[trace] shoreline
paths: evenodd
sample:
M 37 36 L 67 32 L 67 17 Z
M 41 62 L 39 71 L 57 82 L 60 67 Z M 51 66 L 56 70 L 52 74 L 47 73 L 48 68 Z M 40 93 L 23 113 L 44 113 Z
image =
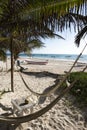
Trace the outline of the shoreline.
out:
M 20 57 L 17 59 L 24 59 L 35 60 L 39 60 L 46 61 L 46 60 L 50 61 L 48 60 L 53 61 L 63 61 L 68 62 L 66 61 L 73 62 L 77 59 L 73 60 L 75 59 L 66 59 L 62 58 L 64 59 L 60 58 L 62 59 L 58 58 L 47 58 L 35 57 Z M 85 60 L 80 60 L 82 59 L 78 60 L 78 62 L 85 63 L 87 63 L 87 61 Z
M 50 59 L 54 60 L 58 60 L 71 61 L 75 61 L 76 59 L 80 54 L 31 54 L 31 56 L 28 56 L 24 54 L 20 54 L 19 57 L 19 58 L 23 58 L 24 60 L 24 58 L 29 59 L 27 58 L 31 59 L 35 59 L 48 60 L 52 60 Z M 79 62 L 86 63 L 87 63 L 87 57 L 86 59 L 87 55 L 87 54 L 82 54 L 79 59 Z M 9 55 L 8 57 L 10 57 Z M 36 56 L 35 57 L 35 55 L 36 55 Z
M 50 71 L 50 72 L 52 71 L 53 73 L 64 74 L 66 74 L 63 72 L 68 71 L 69 71 L 69 70 L 74 63 L 76 61 L 72 60 L 58 59 L 45 59 L 37 58 L 33 58 L 27 57 L 29 58 L 23 57 L 19 57 L 18 60 L 20 61 L 20 65 L 25 68 L 26 68 L 30 69 L 29 68 L 33 70 L 33 69 L 36 70 L 36 69 L 39 70 L 40 68 L 40 71 Z M 8 57 L 6 62 L 0 61 L 0 70 L 1 70 L 5 71 L 10 69 L 11 63 L 11 59 L 9 58 Z M 74 67 L 72 71 L 81 71 L 83 68 L 84 67 L 86 66 L 86 63 L 78 60 Z M 33 64 L 34 63 L 30 64 L 27 62 L 25 61 L 31 61 L 31 62 L 33 61 L 38 63 L 37 65 Z M 48 62 L 44 65 L 42 65 L 40 64 L 39 66 L 39 62 Z M 17 60 L 14 66 L 14 67 L 17 71 L 16 63 L 17 65 Z

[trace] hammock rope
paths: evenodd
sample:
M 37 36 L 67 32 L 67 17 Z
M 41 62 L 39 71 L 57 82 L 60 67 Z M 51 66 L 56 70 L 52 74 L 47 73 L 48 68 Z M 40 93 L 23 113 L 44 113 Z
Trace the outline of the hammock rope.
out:
M 78 79 L 79 78 L 76 79 L 71 83 L 69 87 L 65 88 L 53 101 L 45 107 L 40 110 L 36 112 L 25 116 L 17 117 L 8 117 L 0 116 L 0 122 L 1 122 L 4 123 L 2 122 L 9 124 L 15 124 L 27 122 L 33 120 L 34 120 L 39 117 L 46 113 L 48 111 L 55 105 L 56 105 L 56 104 L 66 93 L 70 91 L 70 90 L 74 85 Z M 83 73 L 84 71 L 84 67 L 82 71 Z
M 66 76 L 61 81 L 59 84 L 57 83 L 57 84 L 55 84 L 55 87 L 54 87 L 47 92 L 44 93 L 38 93 L 32 90 L 27 84 L 23 77 L 21 72 L 19 72 L 20 76 L 24 84 L 25 84 L 26 87 L 28 88 L 28 89 L 33 95 L 40 96 L 40 97 L 47 97 L 47 96 L 50 96 L 51 94 L 54 93 L 58 88 L 61 87 L 65 80 L 66 81 L 67 78 L 77 62 L 81 56 L 87 45 L 87 44 L 84 47 L 81 53 L 79 54 L 72 66 L 71 66 L 70 70 L 67 72 Z M 85 68 L 84 68 L 85 69 Z M 84 71 L 85 71 L 85 70 Z
M 70 90 L 74 85 L 77 81 L 78 79 L 78 78 L 74 80 L 70 85 L 70 86 L 65 88 L 52 102 L 45 107 L 38 111 L 31 114 L 19 117 L 10 117 L 0 116 L 0 123 L 4 123 L 3 122 L 7 124 L 17 124 L 20 123 L 18 124 L 26 122 L 33 120 L 34 120 L 39 117 L 46 113 L 48 111 L 55 105 L 56 105 L 56 104 L 66 93 L 70 91 Z M 68 73 L 67 75 L 66 73 L 66 75 L 62 82 L 64 82 L 67 77 L 71 71 L 73 69 L 70 69 Z M 87 64 L 85 68 L 82 68 L 84 69 L 80 72 L 84 72 L 87 67 Z M 79 60 L 76 60 L 73 66 L 75 65 L 75 63 Z M 79 58 L 81 55 L 80 53 L 80 55 Z M 78 57 L 77 59 L 79 59 Z M 72 66 L 71 68 L 73 68 Z

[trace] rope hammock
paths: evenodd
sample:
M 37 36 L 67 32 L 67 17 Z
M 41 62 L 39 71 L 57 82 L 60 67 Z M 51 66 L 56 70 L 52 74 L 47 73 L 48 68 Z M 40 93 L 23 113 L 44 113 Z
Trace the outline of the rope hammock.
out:
M 62 85 L 69 75 L 75 65 L 81 56 L 87 45 L 87 44 L 86 44 L 83 49 L 82 51 L 78 56 L 70 69 L 66 75 L 61 81 L 58 85 L 58 83 L 54 85 L 56 86 L 54 87 L 47 92 L 43 93 L 38 93 L 32 90 L 27 84 L 21 73 L 20 71 L 19 73 L 21 78 L 23 82 L 28 89 L 32 94 L 38 96 L 43 97 L 47 96 L 46 97 L 50 95 L 56 91 L 61 85 L 62 87 Z
M 43 115 L 44 114 L 54 106 L 68 91 L 69 93 L 69 91 L 74 85 L 78 79 L 76 79 L 69 85 L 71 86 L 69 86 L 60 93 L 57 97 L 57 98 L 54 99 L 50 104 L 38 111 L 32 114 L 26 115 L 27 116 L 15 117 L 8 117 L 0 116 L 0 122 L 4 123 L 2 122 L 9 124 L 15 124 L 27 122 L 35 119 Z M 84 69 L 81 71 L 84 72 Z M 86 69 L 87 67 L 87 66 L 85 67 Z
M 44 114 L 54 106 L 68 91 L 69 93 L 69 90 L 73 87 L 76 82 L 77 82 L 78 78 L 76 79 L 67 87 L 55 98 L 52 102 L 45 107 L 38 111 L 28 115 L 19 117 L 8 117 L 0 116 L 0 122 L 3 123 L 3 122 L 9 124 L 15 124 L 27 122 L 35 119 L 43 115 Z M 74 66 L 77 62 L 79 58 L 82 54 L 82 53 L 81 53 L 77 58 L 73 65 L 69 71 L 68 74 L 67 73 L 64 79 L 63 79 L 60 85 L 64 82 L 71 71 Z M 84 72 L 87 67 L 87 65 L 83 68 L 82 72 Z M 87 45 L 87 43 L 83 50 L 82 52 L 84 51 L 84 50 Z M 57 88 L 59 87 L 59 85 L 56 87 L 54 88 Z M 53 88 L 52 93 L 54 90 Z

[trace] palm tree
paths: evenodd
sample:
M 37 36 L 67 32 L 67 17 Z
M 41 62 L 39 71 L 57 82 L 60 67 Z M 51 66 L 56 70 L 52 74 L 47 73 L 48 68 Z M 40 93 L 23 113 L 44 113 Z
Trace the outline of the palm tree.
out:
M 18 60 L 17 59 L 19 55 L 19 53 L 24 52 L 24 53 L 29 52 L 33 51 L 32 50 L 32 49 L 37 48 L 43 47 L 44 45 L 45 44 L 38 39 L 34 39 L 30 41 L 26 42 L 28 43 L 15 39 L 13 39 L 14 48 L 13 49 L 14 56 L 14 60 Z M 0 48 L 3 49 L 4 48 L 6 53 L 7 49 L 8 50 L 11 52 L 10 47 L 10 43 L 9 39 L 10 41 L 9 37 L 7 40 L 7 38 L 3 38 L 3 40 L 0 39 Z
M 30 5 L 29 1 L 26 1 L 26 0 L 22 2 L 23 1 L 15 1 L 17 0 L 13 1 L 9 0 L 9 1 L 2 2 L 1 0 L 1 4 L 0 9 L 1 9 L 0 20 L 0 24 L 1 36 L 4 36 L 5 38 L 8 37 L 10 41 L 9 44 L 10 42 L 11 58 L 11 90 L 14 91 L 13 88 L 13 66 L 14 60 L 13 62 L 14 57 L 13 48 L 13 39 L 16 38 L 14 39 L 18 40 L 22 39 L 22 42 L 27 40 L 27 38 L 35 36 L 34 37 L 36 38 L 38 36 L 43 36 L 45 33 L 45 31 L 43 31 L 43 34 L 37 32 L 37 30 L 42 30 L 39 28 L 35 30 L 36 27 L 39 27 L 34 25 L 39 25 L 40 24 L 35 21 L 31 19 L 25 20 L 27 19 L 23 19 L 21 20 L 19 16 L 22 10 L 23 10 L 28 7 L 27 4 Z M 46 28 L 44 29 L 48 31 L 46 32 L 49 32 L 50 35 L 50 31 Z M 34 24 L 33 25 L 33 26 L 30 25 Z M 32 1 L 31 4 L 32 6 Z M 46 36 L 48 35 L 47 33 Z M 25 25 L 26 23 L 26 27 Z M 20 26 L 21 24 L 21 28 Z M 32 27 L 32 31 L 31 29 Z M 19 36 L 20 34 L 20 38 Z M 33 27 L 34 26 L 34 29 Z
M 75 4 L 79 4 L 82 3 L 83 0 L 78 2 L 78 0 L 73 1 L 71 2 L 70 0 L 66 2 L 63 0 L 61 1 L 63 2 L 51 0 L 43 1 L 38 0 L 34 1 L 24 0 L 5 0 L 4 2 L 1 0 L 0 5 L 0 30 L 1 36 L 9 38 L 10 42 L 11 58 L 11 90 L 14 91 L 13 88 L 13 61 L 14 57 L 13 48 L 13 39 L 16 39 L 22 41 L 22 42 L 27 41 L 28 38 L 32 38 L 32 37 L 36 38 L 40 36 L 42 37 L 46 37 L 52 35 L 53 32 L 55 27 L 57 28 L 60 24 L 59 19 L 60 16 L 65 14 L 65 13 L 69 11 L 69 7 L 73 7 Z M 60 29 L 64 27 L 61 26 L 60 27 Z M 62 26 L 62 23 L 61 24 Z
M 67 24 L 67 19 L 64 19 L 65 20 L 65 24 L 63 20 L 63 19 L 62 15 L 60 18 L 57 14 L 57 10 L 56 8 L 52 8 L 53 6 L 56 7 L 56 4 L 52 5 L 52 3 L 51 2 L 51 7 L 49 6 L 48 10 L 50 8 L 52 9 L 50 13 L 45 14 L 44 12 L 48 9 L 47 8 L 41 8 L 42 9 L 42 13 L 40 19 L 39 18 L 38 13 L 37 14 L 35 18 L 36 18 L 36 21 L 33 20 L 35 19 L 29 19 L 32 18 L 31 15 L 27 15 L 24 17 L 23 15 L 22 19 L 20 16 L 19 18 L 21 12 L 21 14 L 22 16 L 21 10 L 25 8 L 24 7 L 25 6 L 26 8 L 26 3 L 25 3 L 21 1 L 22 2 L 18 5 L 15 3 L 14 2 L 17 0 L 13 1 L 15 0 L 9 2 L 10 4 L 9 4 L 8 3 L 8 0 L 7 0 L 3 9 L 5 9 L 3 14 L 3 11 L 2 10 L 2 15 L 0 15 L 0 31 L 3 32 L 3 35 L 8 38 L 9 36 L 11 48 L 11 59 L 13 62 L 13 39 L 16 38 L 18 40 L 22 38 L 22 43 L 24 40 L 25 42 L 27 38 L 30 38 L 34 36 L 37 37 L 41 35 L 41 33 L 39 35 L 38 32 L 44 32 L 43 33 L 42 37 L 47 36 L 49 36 L 44 34 L 46 34 L 46 30 L 41 31 L 44 26 L 47 30 L 48 27 L 51 27 L 51 30 L 54 30 L 56 24 L 56 28 L 57 28 L 62 31 L 65 25 L 66 27 L 70 26 L 69 22 L 70 23 L 71 22 L 70 20 Z M 26 121 L 31 121 L 29 120 L 35 119 L 43 114 L 53 107 L 57 102 L 67 91 L 65 88 L 65 91 L 58 96 L 54 101 L 47 106 L 41 110 L 33 114 L 25 116 L 25 117 L 14 118 L 6 117 L 8 118 L 3 117 L 2 116 L 0 120 L 6 122 L 6 123 L 10 123 L 14 124 L 19 123 Z M 10 5 L 11 5 L 11 2 L 13 2 L 13 7 L 15 6 L 19 9 L 17 13 L 15 10 L 12 10 L 12 6 L 11 8 Z M 38 9 L 36 10 L 34 9 L 37 12 L 40 10 L 40 7 L 41 3 L 36 4 L 38 5 Z M 31 14 L 34 13 L 33 8 L 32 10 L 29 10 Z M 7 5 L 9 5 L 10 8 L 11 9 L 9 11 L 7 8 Z M 41 2 L 40 0 L 36 0 L 35 3 L 40 2 Z M 78 4 L 80 2 L 78 1 L 82 2 L 83 1 L 78 0 L 80 1 L 77 0 Z M 53 9 L 56 9 L 56 13 L 52 13 L 55 11 Z M 47 4 L 48 0 L 47 1 L 43 4 Z M 35 9 L 35 6 L 37 5 L 33 4 Z M 71 87 L 66 88 L 69 90 L 70 88 Z M 8 13 L 5 14 L 6 10 Z M 15 30 L 17 30 L 16 33 L 15 35 Z M 1 0 L 2 4 L 4 2 Z M 1 6 L 0 10 L 0 12 L 2 8 Z M 40 22 L 40 26 L 38 26 L 39 23 Z M 64 15 L 65 15 L 64 11 L 63 14 Z M 33 25 L 32 27 L 32 23 L 34 23 Z M 11 62 L 12 64 L 10 65 L 13 65 L 13 63 Z M 39 22 L 38 23 L 38 18 L 39 20 Z M 55 0 L 51 1 L 53 2 Z M 33 3 L 33 1 L 30 2 Z M 21 9 L 22 5 L 23 7 Z M 16 13 L 17 14 L 17 18 L 16 15 Z M 29 16 L 31 16 L 30 17 L 26 17 Z M 61 22 L 62 19 L 62 24 Z M 68 7 L 67 9 L 69 9 Z M 20 12 L 19 14 L 18 12 Z M 25 17 L 25 21 L 24 19 Z M 62 25 L 63 23 L 63 27 Z M 31 30 L 32 28 L 32 32 Z M 49 34 L 51 34 L 50 32 Z M 68 5 L 69 7 L 69 4 Z M 48 8 L 48 5 L 47 6 Z M 15 13 L 12 13 L 13 12 Z M 22 4 L 23 3 L 23 5 Z

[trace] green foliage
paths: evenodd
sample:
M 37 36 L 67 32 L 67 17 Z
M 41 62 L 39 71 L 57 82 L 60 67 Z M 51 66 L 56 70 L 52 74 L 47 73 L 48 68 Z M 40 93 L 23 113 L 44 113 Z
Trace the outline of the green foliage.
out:
M 71 90 L 70 93 L 74 95 L 75 97 L 76 95 L 76 100 L 81 103 L 85 103 L 83 104 L 87 105 L 87 72 L 72 72 L 69 77 L 70 82 L 75 81 L 73 80 L 77 79 L 77 81 L 74 86 Z
M 5 50 L 0 48 L 0 60 L 5 61 L 6 61 L 6 55 Z

